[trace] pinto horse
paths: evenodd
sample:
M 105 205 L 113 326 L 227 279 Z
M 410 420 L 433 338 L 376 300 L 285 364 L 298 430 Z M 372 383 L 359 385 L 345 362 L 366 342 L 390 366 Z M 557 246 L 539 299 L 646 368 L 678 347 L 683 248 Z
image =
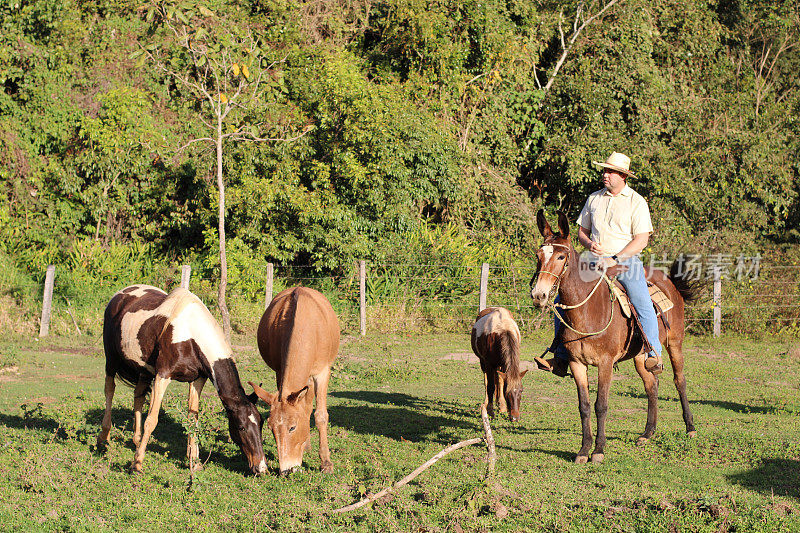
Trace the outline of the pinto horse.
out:
M 157 423 L 161 404 L 167 385 L 173 380 L 189 383 L 188 412 L 197 424 L 200 394 L 207 379 L 211 379 L 225 408 L 229 421 L 230 436 L 239 446 L 246 457 L 251 473 L 260 474 L 267 470 L 262 444 L 262 419 L 254 401 L 247 397 L 241 385 L 231 349 L 220 327 L 201 300 L 186 289 L 176 289 L 168 295 L 160 289 L 145 285 L 134 285 L 117 292 L 112 298 L 105 311 L 103 330 L 104 349 L 106 358 L 105 413 L 97 440 L 98 447 L 104 447 L 110 442 L 111 412 L 116 376 L 129 385 L 135 385 L 134 400 L 134 442 L 136 450 L 131 470 L 140 474 L 148 441 Z M 187 449 L 187 456 L 191 461 L 200 458 L 197 443 L 190 434 Z M 143 431 L 141 422 L 142 408 L 146 395 L 152 389 L 151 400 Z
M 520 372 L 519 367 L 520 361 L 519 357 L 521 337 L 518 326 L 507 309 L 500 307 L 489 307 L 479 313 L 471 332 L 471 343 L 473 351 L 479 359 L 484 378 L 486 393 L 484 404 L 489 415 L 493 417 L 493 401 L 496 396 L 501 413 L 507 412 L 511 421 L 518 421 L 520 417 L 519 412 L 522 393 L 522 379 L 528 370 Z
M 327 392 L 332 365 L 338 354 L 340 335 L 339 321 L 329 301 L 319 292 L 310 288 L 294 287 L 280 292 L 267 308 L 258 326 L 257 339 L 260 354 L 269 367 L 276 371 L 277 393 L 270 393 L 249 381 L 256 395 L 270 406 L 268 423 L 276 440 L 280 474 L 285 475 L 301 466 L 304 451 L 310 447 L 310 417 L 314 396 L 316 400 L 314 416 L 319 435 L 319 454 L 322 471 L 328 473 L 333 471 L 328 442 L 327 429 L 328 425 Z M 313 384 L 313 398 L 310 388 Z
M 633 358 L 636 370 L 643 381 L 648 400 L 647 422 L 638 444 L 645 444 L 656 430 L 658 377 L 646 370 L 642 334 L 635 329 L 633 320 L 622 315 L 620 303 L 611 299 L 608 286 L 599 287 L 604 278 L 598 278 L 596 282 L 582 280 L 579 274 L 579 257 L 569 240 L 569 225 L 565 214 L 558 212 L 558 233 L 553 232 L 541 209 L 537 214 L 537 224 L 545 240 L 537 253 L 538 267 L 531 284 L 531 297 L 538 308 L 547 308 L 550 291 L 557 286 L 562 308 L 565 327 L 561 328 L 560 339 L 569 354 L 569 366 L 577 387 L 583 438 L 575 463 L 588 462 L 592 438 L 587 370 L 588 364 L 598 368 L 598 388 L 595 409 L 597 420 L 597 434 L 591 458 L 592 462 L 603 462 L 606 439 L 605 427 L 610 387 L 614 365 L 619 361 Z M 669 277 L 658 270 L 645 269 L 649 279 L 665 293 L 675 306 L 663 316 L 659 326 L 660 341 L 668 352 L 673 370 L 675 384 L 680 398 L 687 434 L 692 437 L 696 433 L 687 397 L 682 344 L 685 334 L 684 303 L 696 297 L 694 286 L 678 274 L 677 263 L 673 263 Z

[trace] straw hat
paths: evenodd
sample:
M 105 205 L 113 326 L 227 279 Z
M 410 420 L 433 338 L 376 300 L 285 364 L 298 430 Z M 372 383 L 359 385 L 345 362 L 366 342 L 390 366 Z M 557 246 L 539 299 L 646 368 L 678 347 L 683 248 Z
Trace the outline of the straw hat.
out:
M 630 162 L 630 158 L 622 153 L 613 152 L 604 163 L 595 161 L 591 161 L 594 165 L 614 170 L 625 174 L 631 177 L 637 177 L 629 170 Z

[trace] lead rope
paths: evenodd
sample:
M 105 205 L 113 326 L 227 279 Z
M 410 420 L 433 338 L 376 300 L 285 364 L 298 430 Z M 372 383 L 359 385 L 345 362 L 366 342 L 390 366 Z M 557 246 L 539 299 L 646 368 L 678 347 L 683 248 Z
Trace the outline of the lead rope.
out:
M 611 280 L 602 272 L 601 277 L 589 295 L 583 301 L 576 305 L 571 306 L 558 303 L 547 304 L 552 310 L 554 314 L 562 324 L 572 331 L 583 336 L 590 336 L 597 335 L 608 329 L 613 320 L 614 312 L 614 303 L 616 300 L 616 295 L 613 290 Z M 602 281 L 605 281 L 608 286 L 610 294 L 611 312 L 609 320 L 605 327 L 596 332 L 583 332 L 576 329 L 569 325 L 559 313 L 557 308 L 568 310 L 577 308 L 585 304 L 594 293 Z

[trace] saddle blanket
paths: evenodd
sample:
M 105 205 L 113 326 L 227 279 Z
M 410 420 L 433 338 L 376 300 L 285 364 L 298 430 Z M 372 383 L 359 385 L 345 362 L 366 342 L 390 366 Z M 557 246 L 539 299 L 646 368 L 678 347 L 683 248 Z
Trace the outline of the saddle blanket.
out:
M 648 282 L 648 289 L 656 311 L 657 316 L 670 310 L 674 305 L 673 303 L 659 287 L 652 282 Z M 619 283 L 615 281 L 613 285 L 614 290 L 622 309 L 623 315 L 628 318 L 631 318 L 630 302 L 626 292 Z

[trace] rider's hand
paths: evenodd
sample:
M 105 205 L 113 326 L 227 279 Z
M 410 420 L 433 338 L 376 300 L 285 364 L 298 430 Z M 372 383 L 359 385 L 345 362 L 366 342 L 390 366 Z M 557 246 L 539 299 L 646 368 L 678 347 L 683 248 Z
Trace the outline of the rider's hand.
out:
M 603 255 L 602 250 L 600 243 L 596 242 L 597 241 L 592 241 L 591 243 L 590 250 L 592 253 L 598 256 L 602 256 Z

